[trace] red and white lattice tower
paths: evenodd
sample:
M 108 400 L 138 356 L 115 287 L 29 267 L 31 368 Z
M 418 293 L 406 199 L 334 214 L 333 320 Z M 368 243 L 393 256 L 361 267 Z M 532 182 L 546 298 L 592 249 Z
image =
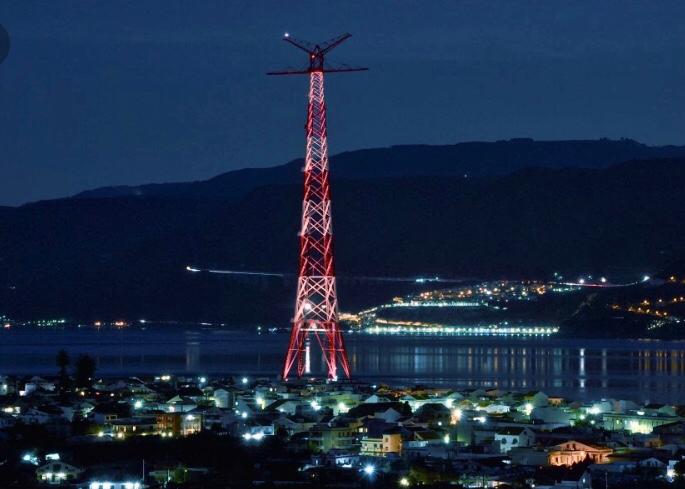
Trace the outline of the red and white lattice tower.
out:
M 338 308 L 334 262 L 326 120 L 326 108 L 324 96 L 324 72 L 362 71 L 366 68 L 324 65 L 324 56 L 348 38 L 350 34 L 344 34 L 319 45 L 297 40 L 286 34 L 284 40 L 306 52 L 309 58 L 309 65 L 306 69 L 269 72 L 274 75 L 308 74 L 310 81 L 306 127 L 306 152 L 304 170 L 304 193 L 300 234 L 300 258 L 295 309 L 290 339 L 282 373 L 283 379 L 287 379 L 294 369 L 298 378 L 303 375 L 308 362 L 306 340 L 310 334 L 314 335 L 321 347 L 328 371 L 328 378 L 336 381 L 338 377 L 338 364 L 342 369 L 345 377 L 350 378 L 350 371 L 343 339 L 338 322 Z

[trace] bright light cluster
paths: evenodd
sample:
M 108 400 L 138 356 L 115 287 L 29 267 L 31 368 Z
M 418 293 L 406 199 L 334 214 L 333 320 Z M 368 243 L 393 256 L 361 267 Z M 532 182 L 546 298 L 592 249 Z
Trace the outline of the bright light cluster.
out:
M 88 489 L 111 489 L 114 487 L 114 483 L 110 482 L 91 482 Z M 139 482 L 126 482 L 122 484 L 124 489 L 140 489 L 141 485 Z
M 403 335 L 412 334 L 434 334 L 480 336 L 547 336 L 558 333 L 559 327 L 540 326 L 528 327 L 515 327 L 494 325 L 485 327 L 481 326 L 451 326 L 432 323 L 401 321 L 389 321 L 381 319 L 376 319 L 376 325 L 365 329 L 366 334 L 399 334 Z

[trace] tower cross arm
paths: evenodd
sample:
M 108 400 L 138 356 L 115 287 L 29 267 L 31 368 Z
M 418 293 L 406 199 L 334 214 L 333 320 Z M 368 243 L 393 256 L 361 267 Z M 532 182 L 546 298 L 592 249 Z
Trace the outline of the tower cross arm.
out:
M 297 39 L 290 36 L 286 34 L 283 38 L 283 41 L 287 42 L 296 47 L 308 53 L 312 53 L 315 49 L 315 45 L 311 42 Z
M 323 43 L 319 46 L 321 54 L 326 54 L 342 43 L 346 40 L 352 36 L 348 33 L 344 33 Z

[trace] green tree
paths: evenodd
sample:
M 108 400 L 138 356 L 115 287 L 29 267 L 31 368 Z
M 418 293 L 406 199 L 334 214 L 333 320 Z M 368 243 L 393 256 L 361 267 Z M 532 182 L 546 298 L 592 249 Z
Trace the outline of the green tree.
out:
M 79 356 L 75 364 L 74 380 L 77 388 L 88 388 L 92 386 L 96 368 L 96 362 L 92 357 L 86 354 L 84 354 Z

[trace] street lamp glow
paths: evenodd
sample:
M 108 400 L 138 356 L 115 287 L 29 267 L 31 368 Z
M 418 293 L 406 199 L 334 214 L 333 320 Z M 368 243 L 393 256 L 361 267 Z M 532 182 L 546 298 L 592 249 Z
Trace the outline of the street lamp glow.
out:
M 369 464 L 365 466 L 363 470 L 366 475 L 370 476 L 374 474 L 375 470 L 375 466 L 370 464 Z
M 247 377 L 243 377 L 241 380 L 242 384 L 244 385 L 248 383 L 248 379 Z
M 409 480 L 405 477 L 402 477 L 399 482 L 400 486 L 404 487 L 408 487 L 410 484 Z

